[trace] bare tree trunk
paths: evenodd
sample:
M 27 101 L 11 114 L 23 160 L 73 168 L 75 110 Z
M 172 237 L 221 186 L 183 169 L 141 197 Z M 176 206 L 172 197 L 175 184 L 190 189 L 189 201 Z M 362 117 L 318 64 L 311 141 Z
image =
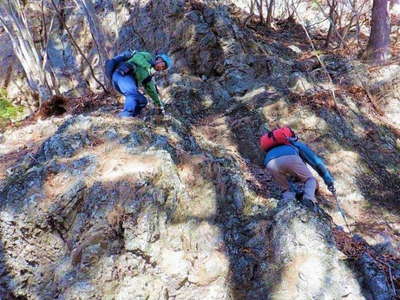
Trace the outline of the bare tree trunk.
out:
M 338 47 L 338 48 L 342 48 L 342 46 L 348 47 L 347 46 L 345 42 L 344 42 L 350 30 L 353 26 L 356 26 L 356 24 L 353 24 L 353 23 L 356 18 L 356 16 L 354 15 L 352 15 L 349 22 L 346 27 L 342 34 Z
M 254 1 L 256 0 L 250 0 L 249 9 L 249 14 L 246 18 L 243 23 L 244 26 L 247 26 L 248 21 L 251 20 L 254 15 L 254 3 L 255 5 Z
M 318 3 L 317 4 L 322 14 L 330 21 L 330 25 L 324 47 L 327 48 L 331 39 L 333 34 L 335 34 L 340 41 L 339 48 L 342 44 L 346 47 L 348 46 L 347 45 L 342 36 L 339 32 L 337 28 L 337 23 L 340 18 L 341 18 L 340 14 L 338 14 L 337 9 L 337 2 L 338 1 L 334 0 L 331 4 L 328 0 L 327 2 L 330 8 L 330 10 L 329 15 L 326 14 L 323 7 Z
M 367 47 L 363 55 L 363 59 L 370 61 L 375 64 L 385 63 L 389 59 L 390 55 L 390 31 L 389 0 L 374 0 L 373 4 L 371 20 L 371 31 Z
M 335 0 L 332 1 L 332 3 L 328 0 L 327 3 L 330 8 L 329 15 L 330 24 L 326 39 L 325 43 L 324 48 L 328 48 L 330 42 L 333 34 L 336 29 L 336 19 L 335 12 L 336 6 L 337 4 Z
M 257 6 L 258 14 L 259 12 L 260 23 L 261 25 L 264 24 L 263 7 L 263 0 L 255 0 Z
M 112 0 L 113 11 L 115 23 L 115 27 L 114 29 L 115 33 L 114 40 L 114 45 L 113 49 L 108 49 L 112 52 L 108 52 L 112 55 L 109 56 L 115 56 L 120 51 L 119 46 L 120 46 L 119 41 L 119 31 L 121 27 L 120 24 L 118 16 L 118 0 Z M 252 1 L 254 0 L 250 0 Z
M 255 0 L 250 0 L 249 11 L 250 9 L 250 15 L 253 15 L 254 13 Z
M 13 45 L 14 51 L 22 66 L 26 74 L 29 86 L 33 91 L 38 93 L 40 105 L 52 96 L 52 91 L 47 81 L 46 72 L 44 67 L 42 58 L 35 46 L 33 38 L 23 8 L 18 0 L 5 0 L 2 4 L 4 15 L 0 16 L 0 20 L 8 34 Z
M 316 53 L 316 56 L 319 62 L 330 81 L 330 91 L 332 95 L 332 105 L 336 110 L 338 109 L 336 95 L 335 93 L 333 80 L 330 74 L 327 69 L 325 64 L 318 54 L 318 53 L 307 29 L 306 28 L 302 19 L 298 13 L 296 9 L 294 11 L 299 22 L 304 31 L 311 46 L 313 51 Z
M 93 40 L 96 46 L 99 57 L 99 62 L 103 71 L 103 81 L 109 90 L 111 89 L 111 83 L 107 79 L 105 75 L 104 69 L 105 63 L 108 58 L 107 52 L 111 50 L 111 47 L 109 46 L 109 42 L 107 42 L 105 35 L 103 31 L 97 18 L 96 13 L 91 0 L 75 0 L 75 1 L 84 13 L 86 16 L 90 29 Z
M 355 25 L 357 33 L 357 43 L 360 49 L 361 47 L 361 41 L 360 37 L 361 33 L 360 16 L 360 11 L 361 13 L 364 6 L 365 6 L 366 2 L 364 2 L 360 5 L 357 8 L 357 0 L 349 0 L 349 2 L 352 8 L 353 16 L 355 19 Z
M 108 91 L 104 85 L 98 80 L 90 63 L 90 62 L 81 49 L 75 40 L 71 32 L 66 24 L 65 24 L 62 13 L 62 10 L 59 9 L 55 3 L 54 0 L 50 0 L 59 18 L 59 21 L 63 23 L 63 27 L 66 31 L 72 43 L 83 58 L 88 65 L 90 71 L 93 78 L 101 87 L 104 91 L 106 93 L 108 93 Z
M 41 16 L 42 36 L 41 41 L 42 51 L 43 69 L 47 70 L 46 69 L 46 65 L 48 61 L 48 72 L 50 76 L 51 84 L 52 88 L 55 92 L 56 95 L 60 95 L 59 83 L 55 74 L 55 72 L 52 64 L 50 60 L 48 60 L 48 48 L 50 37 L 51 32 L 53 28 L 54 20 L 55 17 L 54 14 L 50 22 L 49 28 L 47 31 L 47 28 L 44 7 L 44 0 L 42 0 L 41 3 Z
M 324 48 L 328 48 L 329 46 L 330 40 L 331 42 L 332 34 L 334 29 L 333 28 L 334 26 L 332 22 L 331 21 L 329 28 L 326 38 L 324 46 Z
M 267 0 L 266 2 L 267 8 L 267 12 L 266 25 L 267 29 L 271 29 L 272 25 L 273 14 L 275 2 L 275 0 L 269 0 L 269 4 Z

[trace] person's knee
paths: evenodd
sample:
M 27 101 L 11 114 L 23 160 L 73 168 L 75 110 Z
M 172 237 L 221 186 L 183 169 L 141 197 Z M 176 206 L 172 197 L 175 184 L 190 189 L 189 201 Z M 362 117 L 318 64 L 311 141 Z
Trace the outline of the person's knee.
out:
M 309 177 L 305 183 L 306 183 L 306 184 L 315 186 L 315 191 L 318 191 L 319 189 L 319 185 L 317 179 L 314 177 L 310 177 L 310 179 Z
M 285 190 L 282 194 L 282 198 L 285 199 L 295 199 L 296 197 L 296 193 L 289 190 Z
M 308 176 L 310 177 L 301 178 L 297 178 L 301 180 L 299 181 L 302 182 L 304 184 L 308 183 L 309 184 L 314 183 L 314 181 L 316 185 L 317 181 L 315 177 L 313 176 Z
M 123 92 L 125 96 L 129 96 L 133 98 L 137 99 L 137 94 L 136 87 L 134 86 L 128 86 L 127 88 L 126 86 Z
M 148 102 L 148 101 L 145 96 L 139 93 L 138 92 L 137 99 L 136 97 L 138 105 L 140 105 L 142 107 L 146 106 Z
M 311 177 L 306 178 L 305 182 L 309 182 L 307 181 L 313 182 L 311 181 L 317 182 L 316 178 L 313 176 L 309 176 Z
M 137 92 L 137 87 L 133 79 L 128 76 L 118 76 L 120 77 L 116 77 L 116 82 L 120 89 L 123 95 L 124 94 L 125 96 L 129 95 L 132 96 L 136 96 Z
M 136 106 L 137 106 L 135 97 L 131 95 L 126 95 L 125 97 L 124 110 L 127 111 L 133 112 L 134 111 Z
M 267 163 L 269 164 L 265 165 L 266 170 L 271 173 L 275 173 L 279 172 L 279 169 L 273 164 Z
M 318 186 L 318 183 L 315 177 L 310 177 L 305 181 L 304 188 L 304 197 L 305 197 L 314 201 L 315 199 L 315 194 L 317 190 Z

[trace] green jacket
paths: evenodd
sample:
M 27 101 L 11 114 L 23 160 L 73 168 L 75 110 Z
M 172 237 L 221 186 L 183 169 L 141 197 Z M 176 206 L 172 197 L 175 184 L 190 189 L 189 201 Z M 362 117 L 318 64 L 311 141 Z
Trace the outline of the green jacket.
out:
M 151 76 L 156 72 L 154 68 L 153 61 L 154 63 L 154 57 L 150 53 L 146 52 L 135 52 L 133 56 L 128 60 L 128 63 L 134 64 L 136 68 L 135 69 L 134 74 L 135 78 L 139 84 L 143 86 L 146 92 L 152 99 L 157 106 L 163 105 L 159 97 L 156 86 L 153 80 L 148 80 L 149 76 Z M 142 82 L 145 80 L 145 83 Z

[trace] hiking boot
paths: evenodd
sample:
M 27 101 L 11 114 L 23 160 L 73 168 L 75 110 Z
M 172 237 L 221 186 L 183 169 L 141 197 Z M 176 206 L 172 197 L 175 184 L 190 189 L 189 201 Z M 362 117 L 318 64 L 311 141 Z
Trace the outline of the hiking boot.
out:
M 314 211 L 316 210 L 316 205 L 313 200 L 306 197 L 303 197 L 301 201 L 303 205 L 309 208 Z
M 159 107 L 155 109 L 155 114 L 159 116 L 164 116 L 165 114 L 165 112 L 163 108 Z
M 120 118 L 131 118 L 135 116 L 130 112 L 126 111 L 125 111 L 120 112 L 118 115 Z
M 135 117 L 140 115 L 145 106 L 137 105 L 134 111 L 133 116 L 135 116 Z
M 282 208 L 286 206 L 295 200 L 295 198 L 284 198 L 280 199 L 277 206 L 278 208 Z

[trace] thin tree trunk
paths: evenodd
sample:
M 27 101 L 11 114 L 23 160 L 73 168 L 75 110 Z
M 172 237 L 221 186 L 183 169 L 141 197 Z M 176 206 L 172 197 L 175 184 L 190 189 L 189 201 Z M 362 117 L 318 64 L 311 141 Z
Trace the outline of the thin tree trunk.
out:
M 267 1 L 266 4 L 268 5 L 267 9 L 267 13 L 266 24 L 267 29 L 271 29 L 272 25 L 273 14 L 275 2 L 275 0 L 269 0 L 269 5 Z
M 353 26 L 353 22 L 355 18 L 354 14 L 350 19 L 350 20 L 343 33 L 339 43 L 338 48 L 342 48 L 343 44 L 344 45 L 346 46 L 344 42 L 344 41 L 346 38 L 348 34 L 348 33 Z
M 371 31 L 367 47 L 363 55 L 363 59 L 367 60 L 374 64 L 378 64 L 385 63 L 389 59 L 390 55 L 390 27 L 389 4 L 389 0 L 374 0 L 373 4 L 371 20 Z
M 329 46 L 330 41 L 332 36 L 333 31 L 333 27 L 334 27 L 333 23 L 331 21 L 329 28 L 326 38 L 324 46 L 324 48 L 328 48 Z
M 335 15 L 336 1 L 332 1 L 332 3 L 328 1 L 327 1 L 330 8 L 329 15 L 330 24 L 326 39 L 325 43 L 324 48 L 328 48 L 331 40 L 332 36 L 333 33 L 336 28 L 336 20 Z
M 261 25 L 264 24 L 263 7 L 263 0 L 256 0 L 257 9 L 259 14 L 260 22 Z
M 64 22 L 62 14 L 60 10 L 55 3 L 54 0 L 50 0 L 59 17 L 60 22 L 63 22 L 63 27 L 66 31 L 72 43 L 88 65 L 89 68 L 92 76 L 95 81 L 99 84 L 106 94 L 108 91 L 104 85 L 98 80 L 90 63 L 90 62 L 85 55 L 82 50 L 76 42 L 71 32 Z
M 332 32 L 330 32 L 331 36 L 334 32 L 339 39 L 341 43 L 340 45 L 343 44 L 346 48 L 347 46 L 347 45 L 342 37 L 336 27 L 337 27 L 336 22 L 337 18 L 337 14 L 334 8 L 333 16 L 334 15 L 336 14 L 336 17 L 331 17 L 325 13 L 324 9 L 321 5 L 317 3 L 318 6 L 321 12 L 324 16 L 325 17 L 330 20 L 331 25 L 329 29 L 330 30 L 332 30 Z M 295 10 L 296 14 L 297 16 L 297 10 Z M 333 20 L 334 18 L 335 22 Z M 329 32 L 328 33 L 329 35 Z
M 2 6 L 5 13 L 6 19 L 2 16 L 0 16 L 0 20 L 8 34 L 13 45 L 14 51 L 22 66 L 26 74 L 29 86 L 33 91 L 38 93 L 40 105 L 52 96 L 52 91 L 47 81 L 46 72 L 43 67 L 43 61 L 36 48 L 34 42 L 29 26 L 24 13 L 23 9 L 20 5 L 19 1 L 13 0 L 8 0 L 3 2 Z
M 249 9 L 249 14 L 245 19 L 243 22 L 243 26 L 247 26 L 248 21 L 251 20 L 254 15 L 254 0 L 250 0 Z
M 115 28 L 114 27 L 115 34 L 114 41 L 114 45 L 113 49 L 108 49 L 112 52 L 109 53 L 112 54 L 109 56 L 115 56 L 118 52 L 119 54 L 119 35 L 120 25 L 118 15 L 118 5 L 117 0 L 112 0 L 112 3 L 114 12 Z
M 332 95 L 333 105 L 333 106 L 336 110 L 338 109 L 335 91 L 334 90 L 334 86 L 332 78 L 327 69 L 325 64 L 321 58 L 320 57 L 318 53 L 307 29 L 306 28 L 302 19 L 298 13 L 296 9 L 295 11 L 294 11 L 299 22 L 304 31 L 311 46 L 313 51 L 316 53 L 316 56 L 324 71 L 329 79 L 330 83 L 330 91 Z
M 107 52 L 111 50 L 110 49 L 106 40 L 105 35 L 102 29 L 95 13 L 95 10 L 91 1 L 92 0 L 74 0 L 77 4 L 85 14 L 89 25 L 92 37 L 97 49 L 99 56 L 99 60 L 101 67 L 103 71 L 103 81 L 106 85 L 108 89 L 111 89 L 111 83 L 107 79 L 105 75 L 104 69 L 105 63 L 108 58 Z
M 60 95 L 61 94 L 59 88 L 59 83 L 55 74 L 54 69 L 50 60 L 48 60 L 48 47 L 50 38 L 49 37 L 51 32 L 53 28 L 54 20 L 55 16 L 53 14 L 48 31 L 47 28 L 45 15 L 44 8 L 44 0 L 42 0 L 41 5 L 42 25 L 42 29 L 43 35 L 41 40 L 42 50 L 42 54 L 43 64 L 42 68 L 46 71 L 46 65 L 48 61 L 48 68 L 47 68 L 50 76 L 52 88 L 52 90 L 54 90 L 56 95 Z
M 355 19 L 355 25 L 357 33 L 357 43 L 360 49 L 361 47 L 361 41 L 360 36 L 361 32 L 360 17 L 360 12 L 367 2 L 366 1 L 362 2 L 360 6 L 357 9 L 357 0 L 348 0 L 351 6 L 353 14 L 353 16 Z

